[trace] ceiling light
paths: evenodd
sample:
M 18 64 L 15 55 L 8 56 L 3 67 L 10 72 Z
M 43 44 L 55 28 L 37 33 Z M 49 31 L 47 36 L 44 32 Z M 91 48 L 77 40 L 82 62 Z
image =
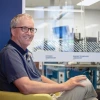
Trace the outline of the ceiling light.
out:
M 48 23 L 43 23 L 39 25 L 38 24 L 37 28 L 42 28 L 48 25 Z
M 84 28 L 89 29 L 95 27 L 99 26 L 97 25 L 99 24 L 92 24 L 87 26 Z
M 85 0 L 83 1 L 78 3 L 77 5 L 82 6 L 89 6 L 99 1 L 100 1 L 100 0 Z
M 35 11 L 55 11 L 53 12 L 57 11 L 70 12 L 84 12 L 84 11 L 80 9 L 81 10 L 77 9 L 67 9 L 69 10 L 61 9 L 53 9 L 41 8 L 43 9 L 39 8 L 27 8 L 26 6 L 25 10 L 29 10 L 32 11 L 30 10 Z

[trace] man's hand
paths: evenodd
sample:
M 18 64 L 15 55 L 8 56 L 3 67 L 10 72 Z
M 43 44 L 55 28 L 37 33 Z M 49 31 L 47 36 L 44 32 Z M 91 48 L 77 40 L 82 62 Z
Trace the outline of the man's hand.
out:
M 61 84 L 63 84 L 65 89 L 63 90 L 70 90 L 76 87 L 77 86 L 84 86 L 82 87 L 86 86 L 79 81 L 86 80 L 87 79 L 85 75 L 78 75 L 80 76 L 76 76 L 71 78 L 67 81 L 63 83 Z

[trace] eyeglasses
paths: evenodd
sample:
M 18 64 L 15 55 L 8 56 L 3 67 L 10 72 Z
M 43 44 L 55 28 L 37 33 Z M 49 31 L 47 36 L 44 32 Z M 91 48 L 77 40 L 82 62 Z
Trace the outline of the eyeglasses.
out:
M 21 26 L 23 27 L 12 27 L 15 28 L 21 28 L 22 31 L 26 33 L 30 30 L 31 33 L 36 33 L 37 31 L 37 29 L 35 28 L 29 28 L 25 26 Z

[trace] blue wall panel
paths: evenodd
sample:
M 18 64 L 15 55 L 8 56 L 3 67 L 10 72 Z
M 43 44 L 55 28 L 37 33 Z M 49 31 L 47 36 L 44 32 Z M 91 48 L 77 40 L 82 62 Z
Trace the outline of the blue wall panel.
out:
M 0 51 L 2 49 L 4 45 L 6 45 L 7 42 L 10 38 L 10 22 L 12 18 L 16 15 L 20 13 L 22 13 L 22 0 L 0 0 Z

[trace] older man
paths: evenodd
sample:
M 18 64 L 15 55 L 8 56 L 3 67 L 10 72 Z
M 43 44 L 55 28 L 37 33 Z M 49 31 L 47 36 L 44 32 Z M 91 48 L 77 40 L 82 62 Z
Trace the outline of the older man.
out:
M 97 100 L 96 97 L 97 96 L 95 91 L 90 81 L 84 75 L 76 76 L 63 83 L 59 84 L 51 80 L 40 74 L 33 62 L 31 56 L 27 59 L 28 54 L 30 53 L 27 47 L 31 42 L 34 36 L 34 34 L 37 30 L 38 29 L 34 28 L 34 23 L 33 19 L 30 15 L 26 14 L 18 14 L 18 15 L 14 17 L 11 21 L 11 38 L 8 42 L 6 46 L 1 50 L 0 55 L 0 90 L 5 91 L 20 92 L 24 94 L 41 93 L 49 93 L 61 92 L 61 95 L 55 99 L 60 100 Z M 30 61 L 28 60 L 29 58 L 30 60 Z

